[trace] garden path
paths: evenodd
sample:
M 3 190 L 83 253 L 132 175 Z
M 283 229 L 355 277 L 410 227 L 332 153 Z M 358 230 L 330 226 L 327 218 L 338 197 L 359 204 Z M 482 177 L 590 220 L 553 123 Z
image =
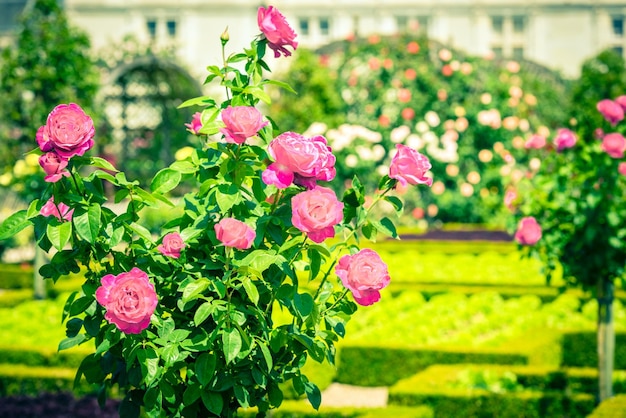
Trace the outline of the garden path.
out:
M 322 394 L 322 405 L 326 407 L 369 407 L 373 408 L 386 406 L 388 398 L 388 391 L 386 387 L 362 387 L 336 383 L 332 383 Z

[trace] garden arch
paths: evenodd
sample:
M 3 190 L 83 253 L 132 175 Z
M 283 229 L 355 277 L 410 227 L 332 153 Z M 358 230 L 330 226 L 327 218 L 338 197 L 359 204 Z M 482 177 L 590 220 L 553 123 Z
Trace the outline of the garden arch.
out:
M 151 178 L 154 173 L 174 161 L 174 152 L 189 143 L 189 134 L 183 125 L 191 120 L 193 110 L 189 108 L 180 109 L 176 108 L 184 101 L 202 94 L 200 84 L 185 70 L 174 62 L 151 55 L 147 55 L 119 65 L 110 72 L 101 92 L 101 99 L 104 109 L 104 117 L 101 130 L 106 138 L 103 153 L 122 169 L 137 179 Z

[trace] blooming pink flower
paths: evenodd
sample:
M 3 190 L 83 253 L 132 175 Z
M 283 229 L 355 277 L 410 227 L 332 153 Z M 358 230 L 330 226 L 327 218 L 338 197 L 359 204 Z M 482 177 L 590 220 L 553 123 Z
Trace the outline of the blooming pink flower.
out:
M 290 45 L 295 50 L 298 44 L 295 40 L 296 34 L 290 26 L 283 15 L 273 6 L 267 6 L 269 8 L 259 7 L 257 17 L 258 24 L 259 28 L 264 35 L 268 42 L 268 46 L 274 51 L 275 58 L 279 57 L 281 53 L 285 56 L 290 56 L 291 52 L 284 47 Z
M 334 237 L 335 233 L 334 228 L 336 224 L 340 223 L 343 217 L 343 203 L 338 200 L 334 191 L 328 188 L 317 186 L 311 190 L 305 191 L 296 195 L 292 199 L 292 221 L 293 225 L 308 236 L 313 241 L 317 243 L 321 243 L 327 238 Z
M 614 126 L 620 121 L 624 119 L 624 110 L 621 105 L 614 101 L 608 99 L 604 99 L 597 103 L 597 107 L 598 111 L 602 114 L 604 118 Z
M 41 150 L 45 152 L 51 151 L 55 151 L 61 158 L 68 159 L 76 155 L 82 156 L 88 150 L 92 147 L 94 143 L 93 139 L 95 132 L 93 121 L 77 104 L 71 103 L 69 104 L 62 104 L 55 107 L 48 116 L 46 124 L 39 128 L 36 135 L 36 139 Z
M 609 154 L 613 158 L 623 158 L 626 150 L 626 140 L 622 134 L 618 133 L 609 133 L 603 137 L 601 146 L 602 150 Z
M 614 101 L 621 106 L 624 111 L 626 112 L 626 95 L 622 95 L 618 97 L 614 99 Z
M 123 332 L 129 334 L 138 334 L 149 326 L 151 317 L 158 303 L 157 296 L 154 285 L 150 283 L 147 274 L 138 268 L 134 267 L 128 272 L 123 272 L 116 276 L 112 274 L 105 275 L 101 280 L 101 285 L 96 291 L 96 301 L 106 309 L 105 317 L 109 322 L 113 323 Z
M 517 198 L 517 193 L 515 189 L 508 189 L 505 193 L 504 199 L 504 203 L 507 208 L 511 211 L 513 211 L 515 206 L 514 207 L 514 203 Z
M 263 115 L 255 107 L 247 106 L 237 106 L 235 107 L 229 106 L 221 112 L 222 120 L 226 126 L 219 131 L 224 134 L 227 142 L 243 144 L 248 137 L 256 136 L 257 132 L 269 123 L 263 120 Z
M 71 174 L 65 169 L 68 165 L 68 161 L 62 158 L 54 152 L 48 152 L 39 157 L 39 163 L 43 169 L 46 174 L 44 180 L 47 182 L 56 182 L 64 176 L 67 177 Z
M 336 175 L 335 165 L 336 159 L 327 144 L 327 140 L 322 136 L 308 138 L 293 132 L 285 132 L 272 140 L 268 147 L 268 153 L 274 161 L 262 174 L 263 181 L 267 184 L 272 184 L 279 188 L 285 188 L 294 183 L 310 189 L 314 188 L 317 181 L 331 181 Z
M 201 114 L 200 112 L 197 112 L 193 114 L 192 119 L 190 123 L 186 123 L 185 125 L 192 134 L 198 135 L 202 127 Z
M 389 177 L 398 180 L 400 184 L 404 185 L 409 184 L 415 185 L 420 184 L 432 185 L 433 179 L 425 176 L 425 173 L 432 168 L 431 164 L 428 158 L 409 146 L 401 144 L 396 145 L 397 152 L 391 161 L 389 169 Z
M 575 134 L 571 130 L 564 128 L 557 130 L 557 134 L 554 140 L 554 143 L 557 148 L 557 151 L 561 151 L 564 149 L 573 147 L 577 143 L 577 138 Z
M 514 236 L 515 240 L 519 243 L 523 245 L 534 245 L 541 239 L 542 235 L 542 230 L 540 226 L 534 217 L 530 216 L 521 219 L 519 223 L 518 228 Z
M 67 205 L 61 202 L 55 204 L 52 196 L 42 207 L 40 210 L 40 214 L 47 217 L 52 216 L 56 217 L 58 220 L 63 221 L 61 220 L 71 221 L 73 216 L 74 209 L 70 209 Z
M 224 218 L 214 226 L 217 239 L 227 247 L 231 247 L 239 249 L 247 249 L 251 247 L 256 236 L 256 232 L 253 229 L 243 222 L 233 218 Z
M 169 257 L 175 258 L 179 258 L 181 250 L 185 248 L 185 244 L 182 238 L 178 232 L 172 232 L 167 234 L 163 237 L 162 244 L 157 247 L 157 250 L 162 254 Z
M 620 162 L 618 166 L 618 173 L 624 176 L 626 176 L 626 162 Z
M 542 135 L 538 134 L 534 134 L 528 139 L 524 145 L 526 149 L 540 149 L 545 147 L 546 143 L 546 138 Z
M 388 285 L 390 281 L 387 266 L 376 252 L 370 249 L 364 249 L 353 255 L 344 255 L 339 261 L 335 269 L 336 274 L 341 280 L 344 286 L 351 291 L 356 302 L 361 305 L 366 306 L 370 305 L 380 300 L 380 290 Z

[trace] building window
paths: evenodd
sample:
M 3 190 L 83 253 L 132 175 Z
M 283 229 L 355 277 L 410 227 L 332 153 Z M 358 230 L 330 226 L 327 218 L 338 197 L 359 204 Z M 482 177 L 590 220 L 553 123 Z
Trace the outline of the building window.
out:
M 501 47 L 492 47 L 492 51 L 494 56 L 494 58 L 498 58 L 498 59 L 503 57 L 503 48 Z
M 611 49 L 614 51 L 618 54 L 623 57 L 624 54 L 623 47 L 619 46 L 616 46 Z
M 622 37 L 624 33 L 624 19 L 620 17 L 615 17 L 613 18 L 612 19 L 612 26 L 613 34 L 618 37 Z
M 330 32 L 330 26 L 329 19 L 326 17 L 322 17 L 319 19 L 319 23 L 320 33 L 323 36 L 328 36 Z
M 525 27 L 525 20 L 523 16 L 514 16 L 512 19 L 513 27 L 513 31 L 515 34 L 519 34 L 524 33 Z
M 502 34 L 503 32 L 503 26 L 504 20 L 502 16 L 493 16 L 492 19 L 492 30 L 497 34 Z
M 428 17 L 426 16 L 418 16 L 417 19 L 417 28 L 420 33 L 427 33 L 428 31 Z
M 400 32 L 406 32 L 408 29 L 408 25 L 409 21 L 408 16 L 396 16 L 396 22 L 397 30 Z
M 308 36 L 309 34 L 309 19 L 307 18 L 299 18 L 299 33 L 303 36 Z
M 146 22 L 146 26 L 148 34 L 151 39 L 153 39 L 156 37 L 157 21 L 154 19 L 148 19 Z
M 514 47 L 513 50 L 513 58 L 516 60 L 522 60 L 524 57 L 524 48 L 522 47 Z
M 173 38 L 176 36 L 177 26 L 177 22 L 174 20 L 168 20 L 166 23 L 168 36 L 172 38 Z

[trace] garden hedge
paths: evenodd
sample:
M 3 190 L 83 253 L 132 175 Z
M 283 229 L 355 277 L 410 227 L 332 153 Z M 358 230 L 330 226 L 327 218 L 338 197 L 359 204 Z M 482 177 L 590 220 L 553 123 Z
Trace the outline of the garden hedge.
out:
M 83 359 L 90 351 L 83 349 L 74 349 L 70 351 L 65 351 L 57 352 L 56 350 L 40 349 L 29 347 L 4 347 L 0 346 L 0 365 L 5 364 L 22 365 L 36 367 L 64 367 L 77 369 Z
M 463 350 L 409 349 L 374 346 L 352 346 L 342 345 L 339 350 L 337 376 L 335 380 L 340 383 L 367 386 L 390 386 L 402 379 L 413 375 L 434 364 L 474 363 L 481 364 L 503 364 L 522 365 L 528 363 L 528 356 L 520 353 L 473 350 Z
M 626 418 L 626 395 L 617 395 L 602 402 L 587 418 Z
M 314 411 L 310 405 L 303 402 L 288 401 L 284 402 L 277 410 L 273 410 L 268 413 L 268 418 L 433 418 L 434 416 L 432 409 L 426 406 L 408 407 L 396 406 L 392 406 L 384 408 L 344 408 L 324 407 L 322 399 L 322 405 L 319 411 Z M 238 413 L 241 418 L 252 418 L 256 417 L 256 410 L 250 410 Z
M 74 379 L 76 374 L 76 370 L 71 368 L 37 367 L 31 367 L 23 365 L 7 364 L 0 364 L 0 396 L 23 395 L 37 395 L 43 392 L 66 392 L 70 391 L 77 395 L 81 395 L 94 393 L 96 388 L 89 384 L 83 379 L 79 383 L 75 388 L 74 383 Z
M 577 332 L 564 332 L 562 338 L 562 348 L 563 354 L 561 366 L 565 367 L 597 367 L 598 362 L 597 351 L 597 337 L 595 332 L 575 331 Z M 620 333 L 616 332 L 615 341 L 614 369 L 618 369 L 626 370 L 626 333 Z
M 414 405 L 427 405 L 433 408 L 436 417 L 448 417 L 457 416 L 466 418 L 481 417 L 521 417 L 530 418 L 557 417 L 568 416 L 569 418 L 584 417 L 592 411 L 595 405 L 595 395 L 579 393 L 570 394 L 568 390 L 563 390 L 563 385 L 567 385 L 567 375 L 548 368 L 542 372 L 537 366 L 524 371 L 525 367 L 512 367 L 508 369 L 521 375 L 515 375 L 518 383 L 528 384 L 532 389 L 522 391 L 514 389 L 507 391 L 497 386 L 492 389 L 465 387 L 457 383 L 459 373 L 472 367 L 476 370 L 507 370 L 505 367 L 456 365 L 454 366 L 434 366 L 416 375 L 402 380 L 389 389 L 389 405 L 409 406 Z M 540 387 L 535 390 L 535 385 Z M 542 386 L 544 391 L 539 390 Z

